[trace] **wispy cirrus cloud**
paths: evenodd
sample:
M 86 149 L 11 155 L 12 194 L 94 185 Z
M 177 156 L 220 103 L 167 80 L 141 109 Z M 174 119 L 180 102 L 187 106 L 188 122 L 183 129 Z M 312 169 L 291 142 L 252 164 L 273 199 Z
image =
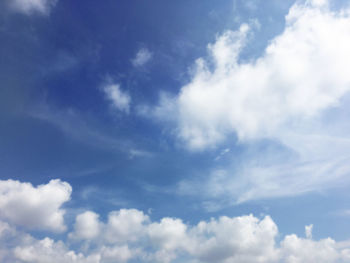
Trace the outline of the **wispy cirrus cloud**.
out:
M 9 4 L 12 10 L 21 13 L 29 15 L 35 13 L 36 13 L 44 15 L 48 15 L 53 7 L 55 6 L 58 0 L 10 0 Z
M 125 91 L 122 91 L 119 84 L 115 83 L 107 83 L 107 84 L 103 86 L 103 90 L 105 93 L 107 98 L 111 103 L 112 106 L 120 111 L 127 113 L 129 113 L 130 109 L 131 99 L 130 95 Z
M 140 67 L 144 65 L 150 61 L 152 59 L 153 55 L 151 51 L 146 48 L 143 48 L 139 49 L 135 56 L 131 61 L 134 67 Z
M 88 118 L 88 117 L 77 110 L 71 108 L 60 110 L 48 106 L 43 104 L 25 113 L 31 117 L 48 123 L 54 126 L 61 131 L 68 137 L 85 144 L 101 149 L 112 151 L 125 153 L 130 159 L 142 157 L 151 157 L 153 156 L 152 152 L 141 148 L 138 145 L 127 138 L 122 139 L 122 138 L 105 133 L 98 124 L 93 125 L 94 121 Z M 82 175 L 92 173 L 99 170 L 103 170 L 109 167 L 102 167 L 98 169 L 96 167 L 93 169 L 79 172 L 78 174 Z

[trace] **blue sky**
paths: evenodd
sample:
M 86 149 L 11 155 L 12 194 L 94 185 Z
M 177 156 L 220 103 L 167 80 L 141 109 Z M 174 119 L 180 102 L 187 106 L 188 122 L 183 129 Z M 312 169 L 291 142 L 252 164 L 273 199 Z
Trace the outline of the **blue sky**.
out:
M 92 262 L 97 263 L 120 262 L 350 262 L 349 206 L 350 140 L 349 111 L 350 7 L 346 1 L 315 0 L 299 1 L 257 0 L 181 1 L 133 1 L 5 0 L 0 3 L 0 246 L 0 262 Z

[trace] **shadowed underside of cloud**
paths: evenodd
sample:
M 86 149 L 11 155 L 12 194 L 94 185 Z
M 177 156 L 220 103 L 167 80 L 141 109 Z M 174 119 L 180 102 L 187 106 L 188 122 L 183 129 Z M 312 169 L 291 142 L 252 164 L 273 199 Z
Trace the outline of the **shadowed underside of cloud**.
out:
M 258 153 L 252 153 L 243 163 L 239 171 L 226 167 L 218 169 L 214 168 L 212 174 L 203 176 L 199 181 L 207 180 L 207 191 L 196 191 L 196 179 L 186 180 L 180 183 L 179 193 L 193 194 L 210 193 L 214 182 L 220 191 L 215 193 L 216 198 L 231 198 L 231 202 L 242 202 L 253 199 L 294 195 L 335 186 L 350 173 L 350 144 L 348 120 L 348 105 L 350 85 L 350 76 L 347 71 L 350 66 L 350 9 L 332 10 L 328 1 L 306 1 L 306 3 L 298 2 L 291 7 L 286 17 L 285 30 L 270 41 L 264 52 L 259 58 L 252 60 L 243 60 L 240 55 L 252 33 L 248 24 L 243 24 L 238 31 L 227 31 L 218 37 L 215 43 L 208 45 L 209 59 L 199 58 L 196 62 L 196 69 L 190 82 L 182 88 L 176 97 L 162 95 L 158 106 L 143 112 L 162 120 L 170 121 L 174 125 L 177 136 L 191 150 L 198 151 L 221 146 L 235 138 L 243 146 L 264 140 L 269 140 L 281 145 L 282 150 L 276 150 L 270 155 L 269 162 L 256 161 Z M 293 158 L 280 159 L 284 151 L 294 152 Z M 223 170 L 225 175 L 217 177 L 218 172 Z M 180 188 L 185 184 L 187 189 Z
M 300 262 L 306 263 L 323 262 L 348 262 L 350 258 L 350 250 L 345 243 L 337 242 L 329 238 L 316 241 L 312 239 L 312 225 L 305 227 L 306 238 L 301 238 L 293 234 L 285 236 L 281 242 L 277 243 L 278 229 L 273 220 L 268 216 L 258 218 L 251 215 L 230 218 L 225 216 L 207 221 L 202 221 L 195 225 L 190 225 L 177 218 L 163 218 L 159 221 L 152 221 L 148 215 L 136 209 L 122 209 L 110 212 L 105 222 L 100 220 L 100 216 L 92 211 L 84 211 L 77 215 L 74 225 L 68 228 L 73 230 L 65 236 L 66 241 L 56 241 L 52 238 L 46 237 L 40 240 L 18 229 L 24 223 L 14 218 L 31 218 L 34 212 L 38 220 L 45 220 L 56 216 L 57 211 L 48 206 L 46 198 L 39 197 L 50 187 L 50 202 L 63 204 L 61 194 L 57 194 L 63 188 L 71 189 L 68 183 L 55 180 L 45 185 L 34 187 L 30 184 L 7 180 L 9 181 L 0 181 L 1 197 L 0 214 L 0 261 L 6 263 L 12 262 L 59 263 L 78 263 L 161 262 L 241 262 L 287 262 L 291 263 Z M 13 210 L 13 216 L 8 216 L 10 209 L 5 205 L 12 200 L 23 200 L 29 190 L 31 196 L 26 202 L 28 208 Z

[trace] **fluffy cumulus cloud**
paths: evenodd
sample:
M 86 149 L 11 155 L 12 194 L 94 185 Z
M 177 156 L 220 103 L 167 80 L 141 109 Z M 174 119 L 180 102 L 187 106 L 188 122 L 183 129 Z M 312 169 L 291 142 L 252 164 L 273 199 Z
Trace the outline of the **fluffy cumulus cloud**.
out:
M 70 238 L 86 240 L 95 238 L 99 234 L 100 230 L 99 215 L 91 211 L 87 211 L 81 214 L 80 214 L 76 217 L 76 221 L 74 226 L 75 232 L 70 234 Z
M 243 24 L 238 31 L 227 31 L 217 38 L 216 42 L 208 47 L 212 61 L 198 58 L 196 70 L 191 81 L 182 88 L 176 100 L 178 111 L 179 136 L 188 143 L 189 148 L 200 149 L 215 145 L 233 133 L 237 134 L 239 140 L 244 141 L 252 139 L 277 136 L 285 126 L 291 125 L 295 121 L 303 121 L 315 116 L 327 108 L 337 106 L 340 99 L 350 90 L 350 77 L 346 70 L 349 66 L 350 50 L 350 34 L 348 29 L 350 24 L 350 19 L 348 11 L 333 12 L 328 9 L 325 1 L 313 1 L 305 4 L 300 3 L 293 6 L 286 17 L 286 25 L 284 32 L 272 39 L 262 56 L 255 60 L 246 62 L 240 60 L 240 53 L 246 42 L 250 30 L 248 25 Z
M 66 246 L 60 241 L 56 242 L 49 238 L 45 238 L 41 240 L 37 240 L 32 237 L 27 237 L 27 240 L 13 249 L 10 257 L 20 262 L 46 263 L 48 262 L 57 263 L 65 262 L 84 263 L 98 263 L 100 258 L 99 255 L 91 255 L 87 257 L 80 253 L 76 254 L 74 251 L 68 250 Z
M 1 216 L 0 227 L 0 261 L 6 263 L 14 262 L 23 263 L 27 262 L 38 263 L 44 262 L 89 263 L 164 262 L 213 262 L 222 263 L 235 262 L 244 263 L 261 262 L 292 263 L 301 262 L 305 263 L 324 262 L 350 262 L 350 251 L 349 242 L 337 242 L 331 238 L 312 240 L 312 225 L 306 227 L 306 238 L 297 237 L 294 233 L 281 238 L 276 223 L 268 216 L 261 218 L 250 215 L 235 217 L 222 216 L 217 219 L 213 218 L 208 221 L 202 221 L 193 225 L 184 223 L 181 219 L 166 217 L 154 222 L 142 211 L 134 209 L 122 209 L 110 212 L 105 222 L 97 213 L 90 211 L 84 211 L 77 215 L 72 226 L 72 232 L 65 236 L 61 235 L 62 240 L 57 240 L 53 237 L 36 238 L 17 226 L 22 226 L 23 222 L 12 219 L 22 216 L 30 219 L 35 212 L 37 221 L 48 215 L 42 215 L 42 210 L 52 209 L 46 206 L 38 211 L 37 206 L 28 206 L 25 214 L 17 205 L 15 209 L 1 205 L 0 210 L 1 215 L 6 215 L 10 212 L 13 216 Z M 33 191 L 29 199 L 44 202 L 47 197 L 40 199 L 35 191 L 44 192 L 50 187 L 50 193 L 57 198 L 60 194 L 55 191 L 55 187 L 71 190 L 68 184 L 57 180 L 35 188 L 29 184 L 13 182 L 17 187 L 2 186 L 1 191 L 2 195 L 0 200 L 15 199 L 24 206 L 33 201 L 24 200 L 23 196 L 29 191 Z M 10 189 L 23 187 L 15 191 Z
M 136 54 L 135 56 L 131 61 L 134 67 L 140 67 L 144 65 L 149 62 L 152 58 L 153 54 L 146 48 L 141 48 Z
M 3 262 L 31 262 L 35 263 L 46 262 L 91 263 L 128 262 L 138 260 L 144 262 L 192 262 L 216 262 L 220 263 L 233 262 L 275 262 L 302 263 L 325 262 L 347 262 L 350 258 L 350 250 L 339 245 L 340 244 L 329 238 L 317 241 L 301 238 L 293 234 L 285 237 L 279 244 L 275 244 L 278 233 L 277 226 L 269 216 L 260 219 L 250 215 L 239 217 L 221 217 L 207 222 L 203 221 L 193 226 L 184 224 L 180 219 L 164 218 L 159 222 L 151 222 L 143 226 L 143 233 L 139 235 L 137 239 L 104 243 L 102 235 L 81 242 L 81 249 L 71 250 L 69 246 L 61 241 L 55 241 L 49 237 L 39 240 L 27 234 L 9 228 L 4 230 L 0 239 L 3 250 L 1 255 Z M 85 242 L 96 243 L 88 248 Z
M 49 14 L 52 7 L 54 7 L 57 2 L 57 0 L 11 0 L 9 1 L 8 1 L 10 6 L 14 11 L 25 14 L 30 14 L 37 13 L 47 15 Z
M 95 238 L 102 237 L 105 242 L 112 243 L 124 244 L 125 242 L 138 240 L 140 236 L 144 234 L 144 224 L 149 221 L 149 217 L 142 212 L 134 209 L 122 209 L 118 211 L 113 211 L 109 213 L 107 223 L 103 223 L 99 221 L 99 215 L 91 211 L 87 211 L 77 216 L 73 232 L 69 236 L 74 239 L 83 240 L 90 240 Z
M 175 133 L 188 149 L 197 151 L 219 147 L 227 148 L 226 143 L 236 142 L 244 147 L 251 149 L 238 169 L 233 165 L 213 167 L 210 173 L 198 179 L 192 178 L 179 183 L 178 193 L 201 195 L 208 199 L 227 199 L 227 203 L 242 202 L 254 199 L 296 195 L 329 187 L 336 187 L 350 172 L 350 144 L 348 118 L 349 106 L 350 76 L 347 71 L 350 65 L 350 8 L 333 10 L 328 0 L 299 1 L 291 7 L 285 18 L 286 22 L 283 32 L 271 39 L 266 48 L 258 58 L 251 59 L 241 56 L 247 42 L 253 40 L 253 32 L 248 24 L 244 24 L 236 31 L 227 31 L 217 37 L 216 41 L 208 46 L 208 58 L 200 58 L 196 61 L 191 80 L 181 88 L 177 96 L 161 95 L 159 105 L 146 112 L 159 119 L 168 121 L 176 126 Z M 269 151 L 262 154 L 260 149 L 252 149 L 252 142 L 270 145 Z M 234 150 L 225 155 L 226 159 L 235 154 Z
M 113 107 L 119 110 L 124 112 L 129 113 L 130 107 L 131 99 L 130 95 L 126 92 L 121 90 L 120 85 L 118 84 L 109 83 L 103 87 L 103 91 L 105 92 L 107 98 L 111 103 Z
M 140 235 L 142 235 L 144 230 L 143 227 L 144 223 L 148 221 L 148 216 L 142 212 L 134 209 L 128 210 L 122 209 L 119 211 L 115 211 L 110 213 L 108 217 L 108 221 L 106 230 L 105 235 L 106 240 L 111 243 L 123 243 L 127 241 L 133 241 L 138 240 Z
M 0 218 L 12 224 L 18 225 L 30 229 L 40 229 L 60 232 L 65 230 L 64 219 L 63 217 L 65 212 L 61 207 L 61 206 L 70 199 L 71 192 L 72 190 L 70 184 L 57 180 L 52 180 L 47 184 L 35 187 L 29 183 L 22 183 L 18 181 L 10 180 L 0 180 Z

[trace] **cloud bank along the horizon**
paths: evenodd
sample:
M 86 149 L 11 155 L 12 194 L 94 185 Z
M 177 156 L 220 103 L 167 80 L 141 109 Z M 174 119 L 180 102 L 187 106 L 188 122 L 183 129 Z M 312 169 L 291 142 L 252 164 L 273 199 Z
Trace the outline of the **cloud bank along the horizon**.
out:
M 66 202 L 68 198 L 62 198 L 62 192 L 70 194 L 71 188 L 69 184 L 58 180 L 54 180 L 45 185 L 34 187 L 28 183 L 8 180 L 0 181 L 1 201 L 5 200 L 0 207 L 0 261 L 6 263 L 15 262 L 56 263 L 121 263 L 138 261 L 145 262 L 187 262 L 244 262 L 248 263 L 263 262 L 311 263 L 318 262 L 348 262 L 350 258 L 350 251 L 348 242 L 337 242 L 329 238 L 316 241 L 312 239 L 312 225 L 305 228 L 306 238 L 299 237 L 294 234 L 288 235 L 277 242 L 280 238 L 277 226 L 269 216 L 258 218 L 251 215 L 230 218 L 223 216 L 206 221 L 202 221 L 194 225 L 184 223 L 181 219 L 165 217 L 158 221 L 152 221 L 148 215 L 138 209 L 122 209 L 110 212 L 105 223 L 101 220 L 99 215 L 92 211 L 84 211 L 77 215 L 74 224 L 67 228 L 71 230 L 61 241 L 54 240 L 54 236 L 37 239 L 30 234 L 22 231 L 23 220 L 32 218 L 36 214 L 35 219 L 44 222 L 57 216 L 57 209 L 48 206 L 48 202 L 61 205 Z M 23 206 L 13 210 L 7 204 L 16 204 L 17 201 Z M 58 224 L 54 224 L 50 230 L 56 230 Z M 44 195 L 50 188 L 50 196 Z M 61 220 L 58 228 L 65 223 Z M 33 193 L 28 197 L 27 192 Z
M 240 55 L 245 46 L 250 30 L 249 25 L 243 24 L 238 31 L 227 31 L 218 37 L 215 43 L 208 45 L 210 59 L 199 58 L 196 62 L 196 69 L 190 82 L 182 87 L 178 95 L 174 97 L 162 95 L 159 105 L 149 112 L 158 119 L 172 121 L 176 126 L 177 135 L 190 150 L 200 150 L 222 146 L 228 139 L 238 137 L 238 142 L 244 145 L 266 139 L 282 145 L 283 149 L 270 154 L 268 162 L 260 160 L 256 161 L 257 156 L 251 153 L 239 172 L 239 178 L 233 177 L 229 167 L 224 169 L 227 175 L 208 179 L 208 188 L 213 181 L 221 183 L 221 193 L 216 196 L 230 196 L 238 202 L 260 198 L 293 195 L 335 185 L 339 179 L 350 172 L 350 144 L 348 118 L 348 93 L 350 89 L 350 76 L 347 70 L 350 66 L 350 9 L 331 10 L 327 1 L 307 1 L 294 4 L 287 15 L 284 31 L 272 39 L 261 56 L 257 59 L 243 60 Z M 293 156 L 281 160 L 281 151 L 294 152 Z M 195 185 L 195 181 L 187 180 L 183 183 Z M 213 171 L 212 175 L 216 176 L 219 171 Z
M 8 2 L 12 10 L 21 13 L 28 15 L 35 13 L 43 14 L 44 15 L 48 15 L 53 7 L 55 6 L 58 0 L 8 0 Z

